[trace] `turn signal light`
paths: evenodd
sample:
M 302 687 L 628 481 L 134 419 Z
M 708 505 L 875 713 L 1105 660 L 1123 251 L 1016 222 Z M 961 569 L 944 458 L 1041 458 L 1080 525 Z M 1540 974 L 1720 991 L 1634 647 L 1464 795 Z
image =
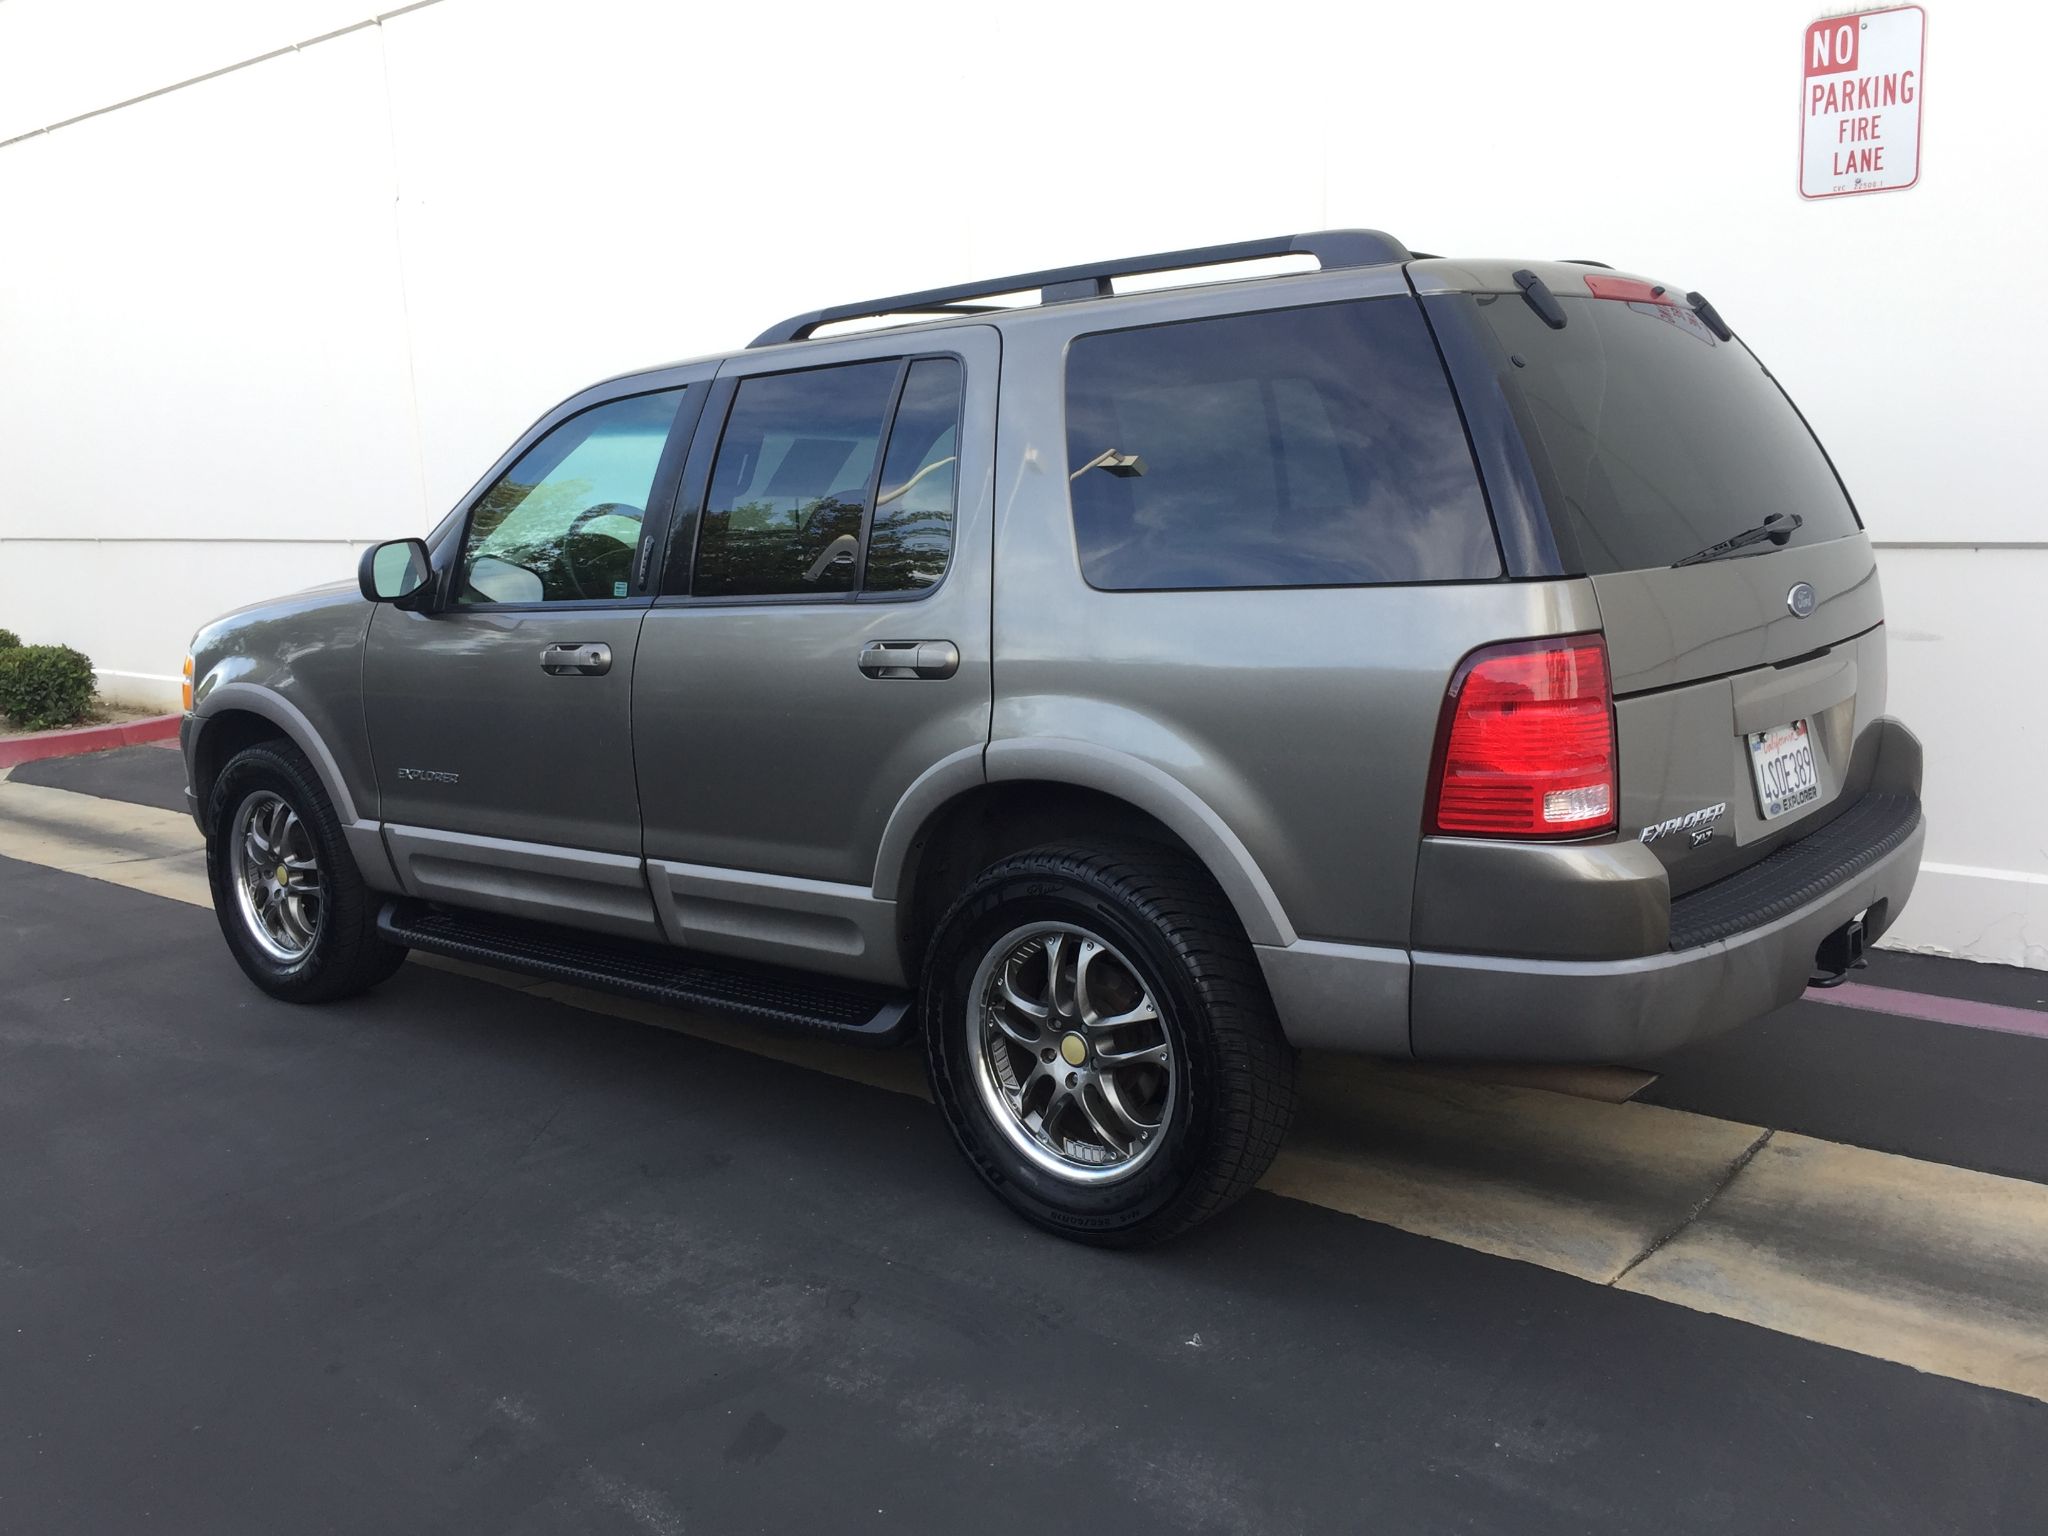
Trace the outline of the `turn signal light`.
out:
M 187 653 L 184 658 L 182 668 L 181 700 L 183 710 L 188 713 L 192 710 L 194 699 L 194 661 L 191 654 Z
M 1454 677 L 1446 698 L 1426 827 L 1435 834 L 1505 838 L 1584 837 L 1613 829 L 1617 823 L 1617 768 L 1610 676 L 1603 639 L 1597 634 L 1488 647 L 1467 657 Z

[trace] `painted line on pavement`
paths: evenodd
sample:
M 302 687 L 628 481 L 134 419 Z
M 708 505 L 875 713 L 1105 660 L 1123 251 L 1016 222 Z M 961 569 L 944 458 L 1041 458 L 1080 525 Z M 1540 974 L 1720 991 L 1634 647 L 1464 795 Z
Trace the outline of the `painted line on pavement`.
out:
M 1804 993 L 1805 1000 L 1984 1030 L 2048 1038 L 2048 1011 L 2037 1010 L 1845 981 L 1831 988 L 1810 988 Z
M 1577 1096 L 1503 1079 L 1313 1054 L 1304 1060 L 1302 1115 L 1262 1186 L 1270 1192 L 1414 1233 L 1937 1374 L 2048 1401 L 2048 1186 L 1625 1100 L 1626 1076 L 1588 1079 L 1606 1088 Z M 183 815 L 53 789 L 0 782 L 0 853 L 202 906 L 210 905 L 196 829 Z M 425 959 L 437 968 L 585 1011 L 639 1021 L 901 1094 L 927 1096 L 918 1056 L 784 1034 L 461 962 Z

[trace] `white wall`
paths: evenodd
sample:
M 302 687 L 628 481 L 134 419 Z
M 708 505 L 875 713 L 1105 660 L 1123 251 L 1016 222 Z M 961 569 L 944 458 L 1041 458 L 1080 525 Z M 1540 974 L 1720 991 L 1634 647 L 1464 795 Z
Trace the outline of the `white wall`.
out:
M 1004 270 L 1302 228 L 1373 224 L 1433 252 L 1593 257 L 1702 287 L 1782 377 L 1833 452 L 1881 548 L 1891 621 L 1893 706 L 1929 743 L 1930 866 L 1895 942 L 2048 967 L 2048 802 L 2041 798 L 2048 541 L 2034 456 L 2048 318 L 2026 279 L 2048 227 L 2048 197 L 2023 160 L 2035 124 L 2011 68 L 2048 47 L 2048 13 L 2035 6 L 1929 0 L 1923 178 L 1911 191 L 1807 204 L 1796 196 L 1800 37 L 1815 12 L 1792 0 L 1567 15 L 1523 6 L 679 6 L 608 0 L 444 0 L 376 16 L 358 0 L 241 0 L 193 5 L 5 0 L 0 23 L 0 624 L 90 651 L 113 690 L 165 697 L 190 630 L 232 602 L 348 573 L 361 544 L 431 524 L 531 417 L 577 386 L 620 368 L 740 345 L 771 319 L 818 304 Z

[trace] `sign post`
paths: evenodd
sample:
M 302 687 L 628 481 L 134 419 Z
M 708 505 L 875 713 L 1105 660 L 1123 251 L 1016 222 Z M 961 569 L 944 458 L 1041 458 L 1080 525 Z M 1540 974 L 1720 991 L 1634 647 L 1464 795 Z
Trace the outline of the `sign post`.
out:
M 1919 179 L 1925 16 L 1920 6 L 1910 5 L 1825 18 L 1805 30 L 1801 121 L 1801 197 L 1816 199 L 1911 188 Z

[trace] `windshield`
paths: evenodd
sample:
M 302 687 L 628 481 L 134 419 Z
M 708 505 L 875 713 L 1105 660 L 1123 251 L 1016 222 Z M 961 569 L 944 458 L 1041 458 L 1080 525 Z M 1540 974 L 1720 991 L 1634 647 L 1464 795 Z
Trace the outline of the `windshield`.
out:
M 1784 393 L 1740 341 L 1721 342 L 1686 306 L 1560 295 L 1568 324 L 1552 331 L 1519 295 L 1479 295 L 1476 311 L 1514 362 L 1505 370 L 1522 393 L 1536 440 L 1530 447 L 1549 462 L 1560 535 L 1575 536 L 1582 569 L 1591 574 L 1666 566 L 1763 522 L 1772 513 L 1797 513 L 1804 521 L 1789 543 L 1799 547 L 1855 534 L 1861 525 L 1822 450 Z M 1766 542 L 1752 547 L 1766 555 L 1778 546 Z

